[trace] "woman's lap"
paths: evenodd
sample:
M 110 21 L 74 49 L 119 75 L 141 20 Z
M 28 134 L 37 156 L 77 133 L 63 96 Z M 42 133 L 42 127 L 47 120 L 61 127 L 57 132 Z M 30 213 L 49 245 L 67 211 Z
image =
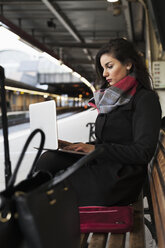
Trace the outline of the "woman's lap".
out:
M 127 195 L 131 195 L 129 191 L 134 191 L 134 189 L 129 189 L 127 181 L 122 187 L 122 182 L 119 183 L 119 179 L 117 175 L 117 169 L 115 174 L 114 171 L 114 166 L 110 166 L 104 163 L 100 164 L 97 160 L 94 160 L 89 163 L 85 164 L 79 169 L 71 175 L 69 176 L 67 180 L 75 192 L 77 197 L 79 207 L 80 206 L 94 206 L 98 205 L 107 206 L 118 204 L 120 205 L 120 201 L 122 197 L 127 198 Z M 82 157 L 81 155 L 77 155 L 55 151 L 49 151 L 42 154 L 36 165 L 36 170 L 42 170 L 50 172 L 53 176 L 61 170 L 65 170 L 67 167 L 72 165 Z
M 109 199 L 109 196 L 108 187 L 104 188 L 104 183 L 103 185 L 104 177 L 103 173 L 104 169 L 107 170 L 107 168 L 101 169 L 100 166 L 96 168 L 94 164 L 85 164 L 84 166 L 75 172 L 70 176 L 69 176 L 68 180 L 76 193 L 79 205 L 102 205 L 106 204 L 107 195 Z M 43 153 L 38 161 L 36 166 L 36 170 L 41 170 L 48 171 L 54 176 L 58 171 L 63 170 L 70 166 L 80 159 L 83 156 L 79 155 L 65 153 L 59 152 L 49 151 L 44 153 Z

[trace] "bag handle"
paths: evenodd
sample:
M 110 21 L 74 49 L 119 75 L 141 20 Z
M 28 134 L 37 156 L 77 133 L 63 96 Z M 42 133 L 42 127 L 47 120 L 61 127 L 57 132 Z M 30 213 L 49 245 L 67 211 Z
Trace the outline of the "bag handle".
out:
M 6 186 L 11 176 L 11 167 L 10 154 L 9 149 L 8 132 L 8 125 L 7 112 L 6 99 L 5 82 L 5 78 L 4 69 L 1 65 L 0 68 L 0 89 L 1 101 L 2 119 L 2 128 L 4 139 L 4 153 L 5 171 L 5 184 Z
M 35 129 L 29 136 L 23 148 L 17 163 L 13 173 L 7 185 L 7 188 L 13 187 L 14 183 L 15 183 L 18 172 L 19 169 L 22 161 L 24 157 L 26 151 L 31 141 L 36 134 L 39 133 L 41 134 L 41 138 L 39 148 L 35 158 L 32 165 L 30 172 L 28 174 L 27 178 L 31 177 L 32 173 L 34 172 L 35 166 L 36 163 L 38 159 L 41 154 L 44 144 L 45 140 L 45 136 L 44 132 L 40 129 Z

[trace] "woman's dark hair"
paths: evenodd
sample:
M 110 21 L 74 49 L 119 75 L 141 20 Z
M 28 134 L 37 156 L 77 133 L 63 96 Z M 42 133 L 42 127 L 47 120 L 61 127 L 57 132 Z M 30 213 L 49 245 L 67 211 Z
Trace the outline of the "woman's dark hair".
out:
M 151 84 L 151 78 L 147 70 L 146 66 L 142 57 L 138 51 L 137 51 L 132 43 L 122 38 L 117 38 L 119 39 L 113 39 L 111 40 L 105 45 L 100 49 L 96 56 L 96 65 L 97 81 L 102 83 L 102 88 L 106 88 L 108 84 L 106 80 L 103 76 L 103 69 L 100 63 L 100 59 L 103 54 L 107 54 L 108 53 L 115 58 L 120 61 L 120 63 L 124 64 L 128 62 L 132 62 L 132 67 L 130 71 L 134 73 L 136 78 L 139 83 L 143 85 L 146 89 L 152 89 Z

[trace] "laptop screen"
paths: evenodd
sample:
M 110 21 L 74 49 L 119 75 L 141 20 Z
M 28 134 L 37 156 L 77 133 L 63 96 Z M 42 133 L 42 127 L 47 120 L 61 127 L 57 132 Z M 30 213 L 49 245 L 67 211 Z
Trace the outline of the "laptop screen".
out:
M 50 100 L 50 101 L 43 102 L 31 104 L 29 106 L 30 126 L 30 130 L 33 131 L 33 130 L 38 128 L 42 130 L 45 134 L 45 143 L 44 147 L 55 150 L 58 149 L 58 140 L 57 129 L 56 110 L 56 105 L 54 100 Z

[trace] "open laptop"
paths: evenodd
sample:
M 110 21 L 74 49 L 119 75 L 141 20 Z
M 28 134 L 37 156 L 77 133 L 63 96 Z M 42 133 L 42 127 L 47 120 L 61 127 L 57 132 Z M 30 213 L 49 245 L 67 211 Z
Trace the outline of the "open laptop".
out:
M 77 154 L 85 155 L 87 153 L 76 151 L 72 151 L 59 148 L 58 147 L 58 130 L 57 121 L 56 108 L 56 104 L 54 100 L 49 100 L 51 101 L 47 101 L 38 103 L 30 104 L 29 106 L 30 126 L 30 130 L 32 131 L 38 128 L 42 130 L 45 134 L 45 142 L 44 149 L 47 150 L 58 150 L 62 152 L 72 153 Z

